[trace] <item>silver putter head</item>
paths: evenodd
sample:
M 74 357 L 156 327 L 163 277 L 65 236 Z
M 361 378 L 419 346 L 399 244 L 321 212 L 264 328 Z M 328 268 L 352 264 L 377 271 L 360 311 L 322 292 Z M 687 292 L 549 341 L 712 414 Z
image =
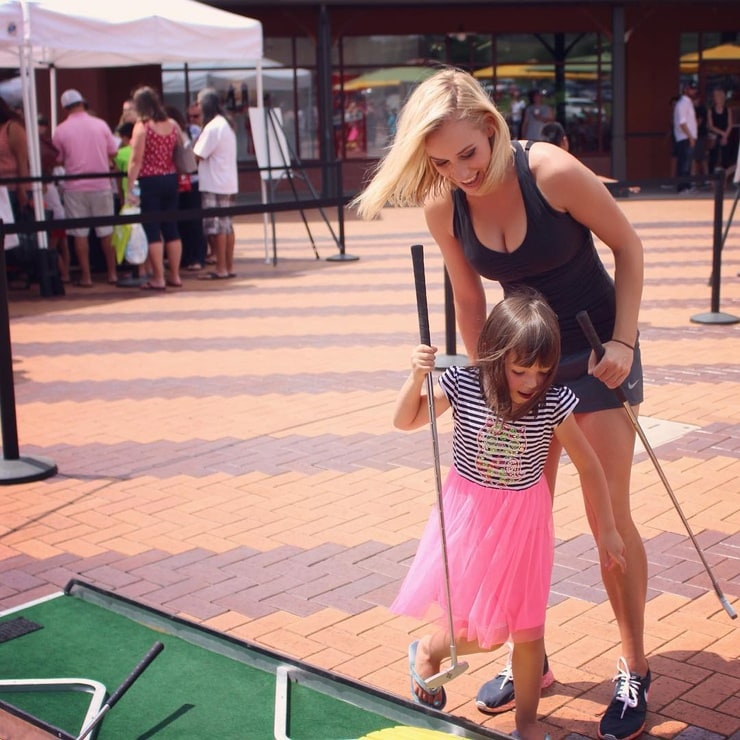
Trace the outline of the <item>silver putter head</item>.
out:
M 737 614 L 724 595 L 721 595 L 720 601 L 723 607 L 728 614 L 732 619 L 737 619 Z
M 463 673 L 468 669 L 469 665 L 468 663 L 463 661 L 464 662 L 457 662 L 451 665 L 445 670 L 439 672 L 424 680 L 424 682 L 428 688 L 433 690 L 440 687 L 449 681 L 457 677 Z

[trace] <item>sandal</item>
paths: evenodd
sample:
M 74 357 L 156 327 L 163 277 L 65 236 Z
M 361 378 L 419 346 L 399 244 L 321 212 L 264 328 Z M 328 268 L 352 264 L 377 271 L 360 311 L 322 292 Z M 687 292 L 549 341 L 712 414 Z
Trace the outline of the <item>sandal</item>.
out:
M 419 642 L 418 640 L 411 643 L 408 650 L 411 696 L 415 703 L 441 711 L 446 704 L 447 698 L 444 687 L 433 689 L 428 688 L 423 678 L 419 676 L 415 668 L 415 660 Z M 415 691 L 415 686 L 419 687 L 426 693 L 433 697 L 433 702 L 424 701 Z

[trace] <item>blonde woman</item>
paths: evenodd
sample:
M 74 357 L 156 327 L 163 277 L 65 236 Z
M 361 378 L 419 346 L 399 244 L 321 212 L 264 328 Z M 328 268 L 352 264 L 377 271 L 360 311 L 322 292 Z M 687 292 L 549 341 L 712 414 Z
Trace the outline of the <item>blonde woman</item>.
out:
M 643 636 L 647 578 L 646 552 L 630 513 L 630 477 L 635 433 L 613 390 L 621 384 L 636 412 L 642 399 L 642 376 L 637 323 L 643 283 L 643 253 L 640 239 L 602 183 L 589 169 L 564 150 L 545 142 L 511 141 L 506 121 L 472 75 L 446 67 L 416 87 L 401 112 L 395 140 L 364 191 L 353 202 L 364 219 L 376 216 L 386 204 L 423 207 L 428 228 L 440 249 L 452 284 L 458 326 L 469 356 L 475 361 L 477 342 L 487 314 L 483 278 L 500 282 L 506 296 L 522 285 L 539 290 L 556 313 L 560 327 L 562 354 L 555 383 L 570 387 L 580 400 L 574 416 L 605 469 L 617 528 L 626 546 L 626 571 L 602 569 L 602 577 L 619 629 L 622 646 L 613 698 L 599 724 L 598 737 L 621 740 L 638 737 L 645 724 L 650 677 Z M 480 689 L 476 703 L 483 712 L 493 713 L 514 707 L 515 697 L 509 666 Z M 574 317 L 581 310 L 587 310 L 605 347 L 605 356 L 597 362 Z M 592 232 L 614 253 L 614 278 L 607 273 L 594 247 Z M 561 447 L 553 440 L 544 473 L 553 491 Z M 545 658 L 542 684 L 553 681 Z M 595 521 L 586 507 L 593 530 Z

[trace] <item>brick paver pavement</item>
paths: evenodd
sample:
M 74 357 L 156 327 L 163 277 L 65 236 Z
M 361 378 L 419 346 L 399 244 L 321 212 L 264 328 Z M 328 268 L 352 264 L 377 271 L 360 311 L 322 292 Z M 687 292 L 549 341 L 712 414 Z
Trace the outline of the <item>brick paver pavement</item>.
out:
M 388 611 L 435 497 L 429 429 L 406 434 L 391 428 L 391 410 L 418 334 L 409 245 L 425 243 L 432 338 L 445 351 L 442 264 L 417 209 L 397 209 L 368 224 L 347 215 L 346 254 L 358 260 L 326 261 L 338 252 L 316 212 L 309 214 L 322 260 L 316 260 L 297 213 L 277 216 L 278 265 L 265 263 L 263 219 L 242 218 L 237 227 L 237 279 L 205 283 L 187 275 L 184 289 L 157 295 L 101 285 L 51 300 L 15 290 L 9 297 L 20 454 L 51 457 L 60 473 L 44 481 L 0 488 L 0 609 L 57 591 L 73 576 L 166 611 L 406 696 L 406 644 L 426 626 Z M 740 610 L 740 325 L 697 324 L 690 318 L 709 311 L 713 204 L 709 198 L 659 199 L 633 198 L 619 201 L 645 242 L 646 282 L 640 321 L 647 396 L 641 416 L 662 465 L 728 599 Z M 647 734 L 653 738 L 740 738 L 740 625 L 725 614 L 662 484 L 643 450 L 638 449 L 633 470 L 634 513 L 649 552 L 650 576 L 646 634 L 654 680 Z M 548 654 L 558 681 L 542 696 L 541 711 L 553 739 L 595 736 L 596 720 L 610 696 L 619 649 L 617 631 L 600 579 L 574 470 L 565 459 L 555 498 L 557 549 L 547 633 Z M 513 713 L 487 718 L 472 703 L 478 686 L 501 667 L 502 651 L 470 659 L 471 670 L 448 685 L 449 711 L 507 732 L 513 728 Z M 721 311 L 740 317 L 740 222 L 731 229 L 724 252 Z M 443 466 L 449 465 L 449 419 L 439 422 Z M 492 283 L 491 302 L 501 294 Z

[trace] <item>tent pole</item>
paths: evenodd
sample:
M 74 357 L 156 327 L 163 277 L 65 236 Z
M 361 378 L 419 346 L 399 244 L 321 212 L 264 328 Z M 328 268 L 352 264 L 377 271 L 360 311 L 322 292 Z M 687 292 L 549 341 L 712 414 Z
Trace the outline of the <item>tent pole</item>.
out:
M 51 130 L 53 131 L 56 127 L 58 123 L 57 86 L 56 68 L 53 64 L 49 66 L 50 92 L 50 108 L 51 114 L 50 118 L 51 122 Z
M 20 49 L 21 75 L 26 81 L 22 86 L 23 92 L 24 114 L 28 145 L 30 175 L 34 179 L 30 186 L 33 192 L 34 212 L 37 221 L 43 221 L 45 216 L 44 212 L 42 184 L 38 178 L 41 174 L 40 157 L 40 147 L 38 131 L 38 118 L 36 98 L 35 65 L 31 40 L 30 15 L 27 2 L 23 0 L 22 5 L 24 36 L 22 45 Z M 39 248 L 47 248 L 46 231 L 37 232 Z
M 257 107 L 258 111 L 258 117 L 260 121 L 265 121 L 264 102 L 264 91 L 262 67 L 262 60 L 258 59 L 256 63 Z M 273 226 L 273 255 L 271 259 L 268 243 L 268 215 L 265 211 L 263 215 L 265 262 L 267 265 L 271 262 L 275 264 L 275 246 L 274 223 Z M 261 187 L 261 194 L 262 204 L 266 205 L 268 201 L 267 187 L 263 178 L 263 174 L 261 171 L 259 175 Z M 269 133 L 265 124 L 265 144 L 266 150 L 269 154 Z

